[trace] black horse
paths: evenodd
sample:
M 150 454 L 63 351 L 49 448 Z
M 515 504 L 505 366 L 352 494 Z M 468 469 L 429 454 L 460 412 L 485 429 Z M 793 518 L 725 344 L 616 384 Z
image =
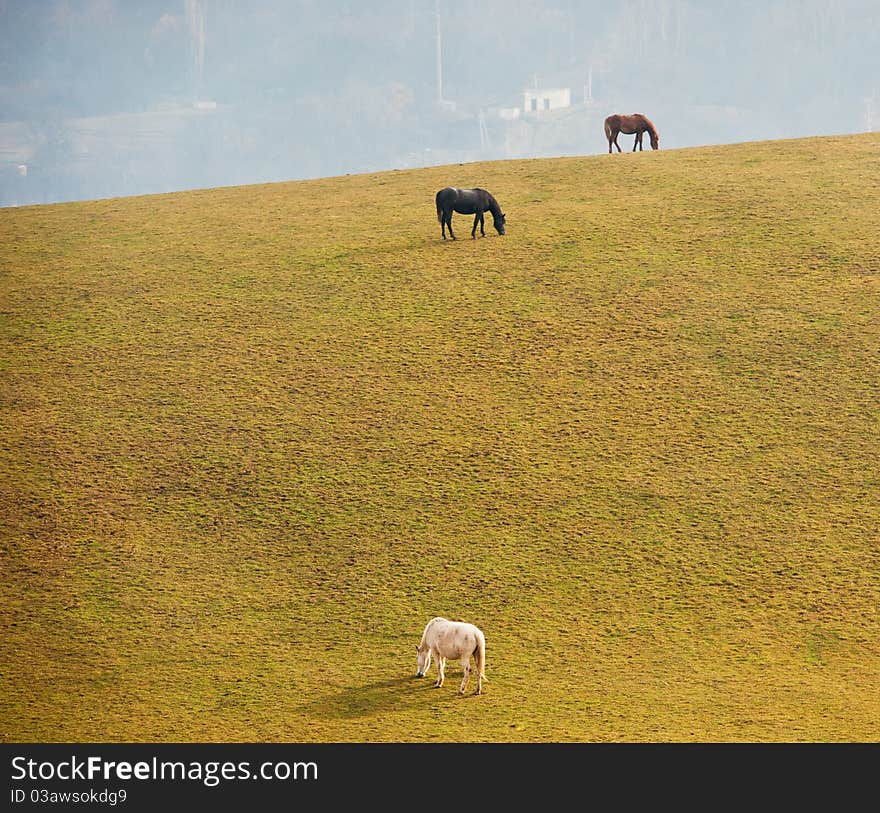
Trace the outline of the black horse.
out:
M 475 238 L 476 227 L 479 223 L 481 235 L 485 237 L 484 224 L 484 212 L 488 210 L 492 214 L 495 228 L 500 235 L 505 235 L 505 216 L 495 198 L 488 192 L 482 188 L 466 189 L 447 187 L 439 191 L 436 196 L 437 219 L 441 224 L 442 237 L 446 240 L 446 229 L 448 225 L 450 237 L 455 240 L 451 222 L 453 211 L 463 214 L 474 214 L 475 218 L 472 230 L 472 238 Z

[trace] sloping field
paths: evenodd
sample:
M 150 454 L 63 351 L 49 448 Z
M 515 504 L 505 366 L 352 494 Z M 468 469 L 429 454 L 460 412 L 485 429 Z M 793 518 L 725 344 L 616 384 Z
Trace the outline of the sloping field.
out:
M 880 134 L 673 151 L 495 163 L 0 211 L 0 624 L 0 737 L 5 741 L 774 741 L 879 740 L 880 724 Z M 455 697 L 461 671 L 451 664 L 442 690 L 415 678 L 415 645 L 427 620 L 437 614 L 476 622 L 487 634 L 488 680 L 483 697 Z M 485 186 L 507 213 L 507 236 L 469 240 L 470 217 L 455 216 L 458 242 L 442 242 L 432 197 L 444 185 Z

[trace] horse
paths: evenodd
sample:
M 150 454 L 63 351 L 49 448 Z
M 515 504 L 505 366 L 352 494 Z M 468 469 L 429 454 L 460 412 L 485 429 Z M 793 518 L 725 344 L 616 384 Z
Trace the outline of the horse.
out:
M 489 192 L 482 188 L 466 189 L 447 187 L 437 192 L 435 200 L 438 220 L 441 224 L 441 229 L 444 241 L 446 237 L 446 229 L 448 225 L 450 237 L 455 240 L 451 222 L 453 211 L 463 214 L 475 214 L 472 232 L 473 239 L 479 223 L 481 235 L 485 237 L 484 224 L 484 211 L 490 211 L 493 217 L 493 224 L 499 235 L 505 235 L 505 217 L 497 201 Z
M 633 151 L 639 150 L 643 150 L 642 141 L 644 133 L 648 132 L 652 149 L 659 150 L 659 135 L 653 123 L 642 114 L 636 113 L 630 115 L 612 114 L 605 119 L 604 128 L 609 145 L 609 153 L 612 153 L 612 143 L 621 152 L 617 139 L 619 133 L 628 134 L 635 134 Z
M 445 678 L 445 666 L 447 658 L 458 659 L 464 671 L 464 676 L 457 694 L 463 695 L 471 673 L 470 658 L 474 658 L 477 675 L 477 686 L 475 694 L 482 694 L 482 682 L 485 678 L 485 638 L 483 632 L 473 624 L 448 620 L 441 617 L 435 617 L 429 621 L 424 629 L 420 644 L 416 648 L 417 654 L 417 677 L 424 677 L 430 667 L 432 656 L 436 658 L 438 676 L 434 684 L 435 689 L 442 686 Z

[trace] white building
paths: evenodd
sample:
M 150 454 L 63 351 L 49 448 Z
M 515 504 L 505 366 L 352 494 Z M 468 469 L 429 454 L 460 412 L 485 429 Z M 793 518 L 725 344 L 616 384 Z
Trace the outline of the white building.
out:
M 570 107 L 571 103 L 571 94 L 569 88 L 544 89 L 533 88 L 524 90 L 524 100 L 523 109 L 526 115 L 533 114 Z

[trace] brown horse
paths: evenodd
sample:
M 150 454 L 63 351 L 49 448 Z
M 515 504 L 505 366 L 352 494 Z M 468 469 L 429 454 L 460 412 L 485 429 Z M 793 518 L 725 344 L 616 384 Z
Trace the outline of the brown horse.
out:
M 653 123 L 642 114 L 637 113 L 630 115 L 613 114 L 607 117 L 604 123 L 605 132 L 609 145 L 609 153 L 612 153 L 612 145 L 617 146 L 618 152 L 622 152 L 617 140 L 619 133 L 628 134 L 635 134 L 633 151 L 642 150 L 642 141 L 644 133 L 648 132 L 652 149 L 659 150 L 659 135 Z

